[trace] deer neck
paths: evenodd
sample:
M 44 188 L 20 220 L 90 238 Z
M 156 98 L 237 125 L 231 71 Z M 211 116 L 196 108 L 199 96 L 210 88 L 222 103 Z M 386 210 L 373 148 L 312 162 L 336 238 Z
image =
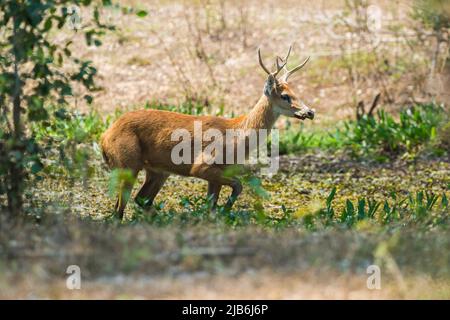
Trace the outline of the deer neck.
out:
M 262 94 L 262 97 L 258 101 L 251 111 L 245 116 L 239 124 L 239 128 L 244 129 L 265 129 L 270 130 L 278 118 L 279 114 L 275 113 L 273 110 L 272 105 L 266 96 Z

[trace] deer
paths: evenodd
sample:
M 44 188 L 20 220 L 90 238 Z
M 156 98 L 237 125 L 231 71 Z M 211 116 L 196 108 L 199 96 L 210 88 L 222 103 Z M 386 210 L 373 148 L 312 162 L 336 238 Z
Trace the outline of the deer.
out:
M 171 135 L 174 130 L 181 128 L 185 129 L 192 133 L 195 121 L 200 121 L 204 129 L 212 128 L 224 133 L 228 129 L 239 129 L 270 130 L 281 115 L 302 120 L 308 119 L 313 120 L 316 112 L 307 106 L 298 97 L 288 83 L 288 79 L 296 72 L 303 68 L 309 60 L 309 57 L 300 64 L 289 71 L 286 65 L 292 49 L 292 44 L 284 58 L 276 57 L 275 62 L 276 70 L 271 72 L 263 63 L 260 47 L 257 51 L 259 65 L 267 75 L 261 96 L 253 107 L 248 113 L 238 117 L 230 118 L 206 115 L 197 116 L 162 110 L 151 109 L 131 111 L 120 116 L 101 136 L 100 143 L 104 160 L 110 169 L 127 169 L 135 179 L 140 171 L 145 170 L 145 180 L 134 198 L 137 203 L 146 209 L 151 208 L 155 198 L 171 174 L 200 178 L 208 182 L 207 198 L 211 201 L 212 212 L 216 209 L 220 192 L 223 186 L 231 187 L 231 193 L 224 208 L 230 209 L 242 191 L 243 187 L 238 177 L 224 174 L 228 164 L 210 164 L 205 162 L 188 164 L 174 164 L 171 158 L 171 151 L 178 142 L 171 140 Z M 124 211 L 135 180 L 129 181 L 122 181 L 114 209 L 119 218 L 123 219 Z M 278 77 L 282 69 L 284 74 Z

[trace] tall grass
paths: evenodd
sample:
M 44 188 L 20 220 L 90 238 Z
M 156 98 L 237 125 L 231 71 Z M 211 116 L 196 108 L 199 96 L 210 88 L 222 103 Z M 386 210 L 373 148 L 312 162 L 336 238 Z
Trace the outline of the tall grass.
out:
M 363 156 L 376 156 L 380 160 L 384 160 L 389 157 L 407 153 L 415 153 L 421 145 L 436 138 L 437 127 L 442 123 L 445 115 L 443 107 L 433 104 L 428 105 L 414 106 L 401 111 L 397 120 L 392 116 L 382 110 L 378 111 L 377 117 L 372 117 L 365 115 L 358 121 L 346 123 L 342 136 L 347 138 L 344 141 L 344 146 L 350 149 L 353 155 L 358 157 Z

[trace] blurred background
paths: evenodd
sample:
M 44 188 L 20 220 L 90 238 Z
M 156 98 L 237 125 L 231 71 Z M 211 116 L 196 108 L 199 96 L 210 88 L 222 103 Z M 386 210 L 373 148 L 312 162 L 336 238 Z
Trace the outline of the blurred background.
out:
M 246 112 L 260 96 L 264 75 L 257 62 L 256 48 L 260 47 L 267 63 L 274 62 L 275 55 L 283 55 L 290 44 L 294 44 L 294 52 L 289 65 L 295 65 L 308 56 L 312 57 L 308 67 L 292 81 L 299 95 L 319 110 L 319 121 L 326 121 L 353 116 L 355 105 L 361 101 L 369 104 L 377 94 L 381 94 L 380 104 L 394 107 L 410 103 L 428 101 L 433 97 L 443 100 L 448 99 L 447 81 L 448 37 L 448 4 L 443 1 L 316 1 L 312 3 L 300 1 L 264 2 L 203 1 L 128 3 L 147 10 L 149 15 L 142 19 L 131 14 L 125 15 L 118 9 L 105 9 L 104 17 L 119 28 L 115 33 L 108 35 L 102 46 L 82 51 L 82 57 L 92 60 L 99 68 L 99 83 L 101 90 L 96 96 L 96 102 L 105 110 L 125 109 L 155 101 L 177 103 L 192 101 L 216 108 L 225 108 L 226 112 Z

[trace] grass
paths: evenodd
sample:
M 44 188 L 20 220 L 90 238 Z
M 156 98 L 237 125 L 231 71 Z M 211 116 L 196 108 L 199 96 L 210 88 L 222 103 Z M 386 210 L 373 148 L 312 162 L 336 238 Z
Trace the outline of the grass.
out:
M 379 111 L 376 118 L 365 115 L 359 121 L 347 123 L 342 135 L 348 137 L 343 146 L 350 148 L 354 156 L 375 156 L 382 161 L 392 156 L 413 154 L 417 152 L 420 146 L 436 138 L 437 127 L 442 124 L 445 119 L 446 114 L 442 106 L 431 104 L 427 105 L 418 105 L 402 110 L 399 115 L 399 120 L 395 120 L 392 116 L 388 114 L 383 110 Z
M 450 211 L 447 195 L 444 191 L 441 196 L 429 192 L 419 191 L 414 194 L 410 193 L 406 196 L 401 198 L 395 193 L 391 193 L 390 198 L 383 201 L 379 201 L 365 197 L 358 198 L 355 202 L 347 199 L 341 212 L 336 212 L 332 204 L 336 193 L 335 187 L 327 197 L 326 208 L 319 210 L 315 215 L 309 215 L 305 218 L 307 227 L 315 229 L 318 225 L 326 227 L 340 225 L 350 228 L 357 227 L 367 222 L 374 224 L 393 227 L 401 225 L 404 226 L 408 224 L 420 225 L 425 228 L 432 228 L 438 226 L 446 226 L 448 223 L 448 215 Z
M 94 167 L 89 165 L 90 161 L 95 155 L 99 153 L 98 141 L 101 135 L 108 127 L 112 119 L 116 116 L 109 116 L 103 119 L 99 113 L 93 110 L 86 113 L 82 113 L 75 111 L 70 111 L 62 107 L 59 108 L 53 107 L 51 117 L 49 120 L 35 124 L 32 126 L 33 136 L 45 147 L 42 151 L 44 160 L 44 174 L 57 175 L 64 175 L 75 179 L 81 177 L 86 179 L 94 174 Z

